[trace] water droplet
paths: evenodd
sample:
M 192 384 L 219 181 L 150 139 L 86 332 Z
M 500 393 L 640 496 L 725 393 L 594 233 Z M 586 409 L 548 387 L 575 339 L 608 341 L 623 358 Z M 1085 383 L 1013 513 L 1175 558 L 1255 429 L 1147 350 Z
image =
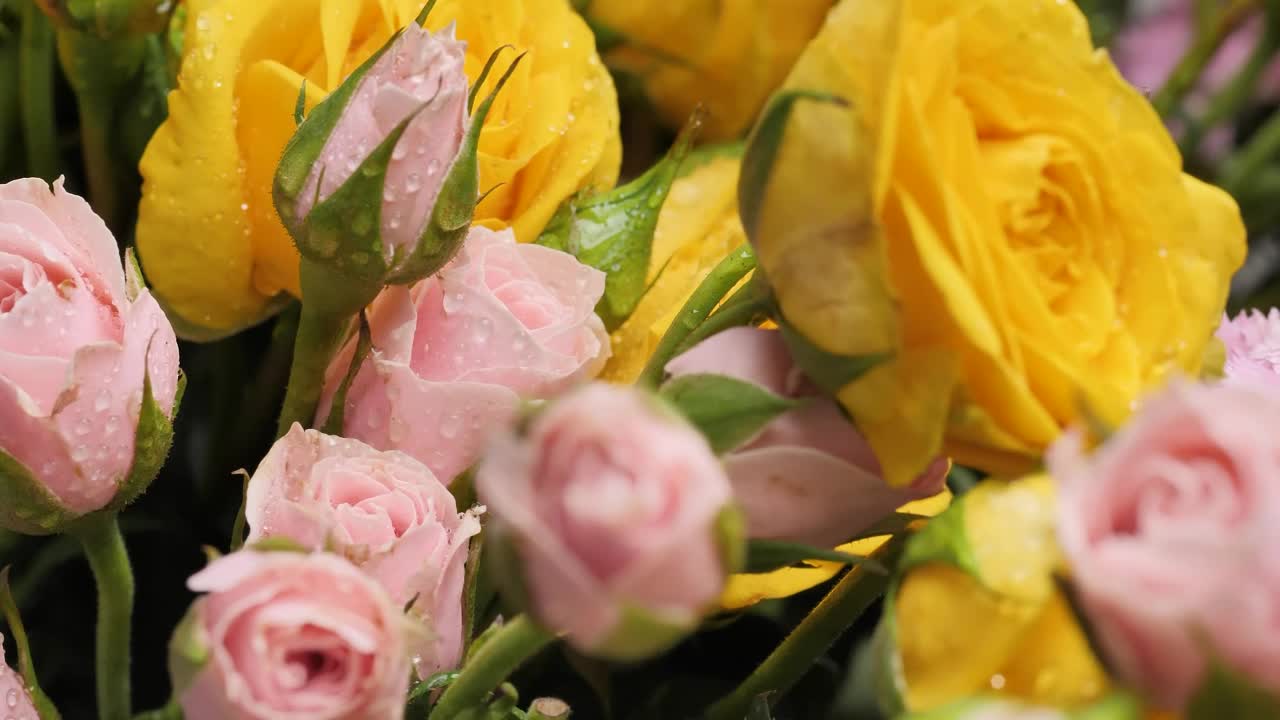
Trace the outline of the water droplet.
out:
M 446 439 L 452 439 L 456 438 L 463 422 L 461 415 L 456 413 L 451 413 L 444 417 L 440 425 L 439 430 L 441 436 Z
M 197 30 L 202 32 L 210 29 L 210 23 L 208 17 L 202 14 L 197 18 L 196 22 L 196 26 Z
M 426 171 L 428 176 L 433 176 L 439 171 L 440 167 L 440 163 L 439 159 L 435 159 L 433 158 L 428 164 Z
M 1000 690 L 1005 686 L 1006 680 L 1004 676 L 1000 674 L 996 674 L 991 677 L 989 682 L 991 689 Z
M 72 449 L 71 458 L 74 462 L 81 463 L 89 457 L 89 448 L 84 444 L 79 444 Z
M 398 161 L 404 159 L 407 154 L 407 149 L 403 143 L 397 143 L 391 155 L 391 159 L 394 161 Z
M 110 406 L 111 396 L 109 389 L 103 388 L 96 396 L 93 407 L 96 412 L 103 412 Z
M 421 176 L 417 173 L 410 173 L 406 179 L 405 190 L 409 193 L 416 193 L 421 189 L 422 185 Z
M 8 707 L 13 708 L 17 706 L 18 702 L 18 695 L 16 690 L 12 689 L 7 692 L 6 699 L 6 703 Z
M 83 417 L 76 423 L 75 430 L 76 435 L 83 436 L 88 434 L 92 428 L 92 423 L 87 417 Z
M 482 317 L 477 324 L 475 331 L 475 341 L 479 344 L 483 344 L 487 342 L 492 333 L 492 321 L 486 317 Z

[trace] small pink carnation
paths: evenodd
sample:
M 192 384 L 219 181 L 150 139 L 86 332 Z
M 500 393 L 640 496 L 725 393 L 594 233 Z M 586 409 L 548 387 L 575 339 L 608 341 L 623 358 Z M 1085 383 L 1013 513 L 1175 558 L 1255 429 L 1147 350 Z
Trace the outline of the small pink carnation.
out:
M 1280 309 L 1273 308 L 1265 313 L 1254 309 L 1243 311 L 1234 318 L 1225 317 L 1215 335 L 1225 344 L 1227 354 L 1224 370 L 1226 379 L 1231 382 L 1253 382 L 1280 383 Z

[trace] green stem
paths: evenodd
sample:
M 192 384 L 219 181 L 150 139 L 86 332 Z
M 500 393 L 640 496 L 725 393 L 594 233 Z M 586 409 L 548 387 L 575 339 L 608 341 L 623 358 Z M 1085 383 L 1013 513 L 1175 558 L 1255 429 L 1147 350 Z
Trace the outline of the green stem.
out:
M 1224 121 L 1238 114 L 1244 105 L 1252 99 L 1257 83 L 1280 46 L 1280 0 L 1269 0 L 1265 5 L 1264 31 L 1246 64 L 1240 68 L 1228 84 L 1212 98 L 1206 112 L 1189 123 L 1180 144 L 1183 156 L 1190 159 L 1197 153 L 1206 133 Z
M 554 640 L 554 635 L 536 624 L 522 614 L 509 622 L 477 649 L 475 655 L 466 663 L 461 672 L 439 699 L 431 713 L 431 720 L 452 720 L 485 701 L 489 693 L 495 689 L 523 663 Z
M 141 37 L 105 40 L 84 32 L 61 28 L 57 32 L 57 50 L 63 69 L 76 94 L 81 134 L 82 152 L 92 206 L 108 227 L 121 232 L 125 205 L 121 191 L 130 186 L 126 181 L 125 167 L 116 162 L 116 112 L 126 101 L 124 94 L 138 73 L 146 53 L 146 39 Z
M 21 22 L 20 54 L 18 59 L 21 120 L 29 175 L 52 181 L 58 172 L 53 72 L 55 59 L 54 31 L 51 24 L 34 2 L 21 3 L 23 14 Z
M 129 720 L 131 716 L 130 657 L 131 619 L 134 596 L 134 581 L 130 563 L 115 513 L 104 513 L 86 519 L 76 532 L 82 544 L 96 583 L 98 596 L 95 656 L 97 698 L 100 720 Z
M 727 293 L 745 276 L 755 268 L 756 262 L 749 246 L 745 244 L 735 249 L 712 270 L 681 309 L 669 328 L 659 342 L 651 358 L 635 383 L 641 387 L 656 388 L 661 382 L 666 364 L 674 357 L 684 341 L 704 323 Z
M 1206 22 L 1200 24 L 1201 28 L 1190 51 L 1184 56 L 1152 100 L 1153 106 L 1162 117 L 1169 118 L 1183 99 L 1197 84 L 1201 76 L 1225 40 L 1254 9 L 1254 2 L 1245 0 L 1235 2 Z
M 767 314 L 769 303 L 765 298 L 759 296 L 758 290 L 749 283 L 744 285 L 718 308 L 710 317 L 689 334 L 676 348 L 673 357 L 677 357 L 702 341 L 718 333 L 731 328 L 755 324 Z
M 277 426 L 277 437 L 283 436 L 296 421 L 304 427 L 313 426 L 327 366 L 347 336 L 353 316 L 344 314 L 323 314 L 311 309 L 310 305 L 304 302 L 297 333 L 288 384 L 281 414 Z
M 890 578 L 859 566 L 850 570 L 777 648 L 734 691 L 711 706 L 705 714 L 706 720 L 740 720 L 745 717 L 755 698 L 771 691 L 775 700 L 791 689 L 829 648 L 886 589 Z M 908 536 L 904 534 L 891 538 L 875 555 L 887 566 L 894 566 Z
M 1280 155 L 1280 111 L 1273 114 L 1263 126 L 1257 130 L 1249 142 L 1228 161 L 1222 179 L 1222 186 L 1233 195 L 1247 194 L 1253 181 Z

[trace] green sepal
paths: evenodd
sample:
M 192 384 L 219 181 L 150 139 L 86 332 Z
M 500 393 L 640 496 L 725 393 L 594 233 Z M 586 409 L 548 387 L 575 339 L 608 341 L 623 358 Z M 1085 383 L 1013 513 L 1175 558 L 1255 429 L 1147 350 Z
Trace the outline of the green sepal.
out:
M 620 608 L 620 616 L 617 624 L 605 639 L 596 646 L 586 650 L 589 655 L 619 662 L 635 662 L 653 657 L 673 647 L 697 628 L 701 618 L 692 615 L 687 621 L 672 621 L 649 610 L 624 603 Z
M 457 671 L 443 671 L 434 674 L 424 680 L 413 684 L 407 697 L 404 718 L 426 718 L 430 711 L 433 691 L 449 686 L 461 673 Z
M 833 395 L 872 369 L 893 357 L 892 353 L 878 353 L 859 356 L 836 355 L 819 348 L 791 326 L 779 313 L 775 313 L 781 331 L 795 362 L 812 382 L 825 392 Z
M 153 396 L 148 371 L 144 370 L 143 396 L 136 430 L 133 464 L 126 478 L 120 485 L 112 502 L 99 512 L 117 513 L 138 498 L 149 486 L 158 474 L 165 462 L 172 445 L 173 435 L 173 419 L 166 415 Z M 176 418 L 181 401 L 185 393 L 186 379 L 185 373 L 179 369 L 173 405 L 173 418 Z
M 483 86 L 492 70 L 497 60 L 503 51 L 509 49 L 514 49 L 514 45 L 506 44 L 497 48 L 491 53 L 476 80 L 473 84 L 468 94 L 467 111 L 470 115 L 474 110 L 474 104 L 480 90 Z
M 746 527 L 745 518 L 741 510 L 731 503 L 720 510 L 715 519 L 714 530 L 722 566 L 726 575 L 739 572 L 747 562 Z
M 809 567 L 809 561 L 824 561 L 861 566 L 867 571 L 879 574 L 888 574 L 888 570 L 877 561 L 867 557 L 825 548 L 821 548 L 800 544 L 772 540 L 752 539 L 747 542 L 747 560 L 743 573 L 767 573 L 789 567 Z
M 438 0 L 428 0 L 428 1 L 415 19 L 415 24 L 421 27 L 425 26 L 425 24 L 437 1 Z
M 756 236 L 763 197 L 766 190 L 795 104 L 801 100 L 810 100 L 844 106 L 848 105 L 847 100 L 831 94 L 813 90 L 791 89 L 775 93 L 762 112 L 749 138 L 743 160 L 738 190 L 739 207 L 742 223 L 749 239 Z
M 295 240 L 307 230 L 296 211 L 298 197 L 306 185 L 312 169 L 334 129 L 363 78 L 380 58 L 399 38 L 401 33 L 396 33 L 376 52 L 347 77 L 345 81 L 311 111 L 288 142 L 278 164 L 273 183 L 273 202 L 284 225 Z
M 189 687 L 208 661 L 210 654 L 208 644 L 201 623 L 200 617 L 203 600 L 197 600 L 188 610 L 175 629 L 169 641 L 168 666 L 170 681 L 174 696 L 179 696 Z
M 960 498 L 920 528 L 909 540 L 898 565 L 899 576 L 918 565 L 936 562 L 946 563 L 964 571 L 976 578 L 981 577 L 977 561 L 968 542 L 965 520 L 965 498 Z
M 333 396 L 328 416 L 322 429 L 323 433 L 331 435 L 341 435 L 344 429 L 346 400 L 351 386 L 372 349 L 371 331 L 366 313 L 362 310 L 358 315 L 358 332 L 356 346 L 348 369 Z
M 243 546 L 244 550 L 263 553 L 286 552 L 306 554 L 311 553 L 311 549 L 290 538 L 282 536 L 274 536 L 261 539 Z
M 381 237 L 381 212 L 387 172 L 396 145 L 410 124 L 418 116 L 416 111 L 401 121 L 330 196 L 313 206 L 303 222 L 303 229 L 293 236 L 300 254 L 318 264 L 324 265 L 359 285 L 380 284 L 389 269 Z M 326 288 L 330 292 L 339 293 L 340 288 Z M 353 313 L 365 303 L 350 308 Z
M 1280 717 L 1280 698 L 1275 693 L 1263 689 L 1244 676 L 1216 661 L 1211 661 L 1200 686 L 1192 697 L 1186 709 L 1186 720 L 1216 720 L 1220 718 L 1230 718 L 1234 720 L 1271 720 Z
M 586 198 L 572 198 L 559 208 L 538 240 L 539 244 L 573 254 L 579 261 L 606 273 L 605 293 L 596 308 L 607 329 L 613 330 L 624 322 L 635 309 L 646 290 L 654 236 L 661 210 L 682 167 L 703 121 L 703 113 L 694 113 L 667 155 L 637 179 L 611 191 Z
M 56 497 L 36 479 L 28 468 L 5 451 L 0 449 L 0 525 L 12 531 L 30 535 L 46 535 L 60 532 L 70 526 L 79 516 L 64 507 Z
M 105 40 L 120 39 L 130 36 L 138 36 L 161 32 L 166 27 L 173 4 L 158 3 L 151 0 L 36 0 L 36 4 L 62 29 L 72 30 Z
M 496 98 L 526 55 L 522 53 L 511 64 L 473 115 L 453 165 L 448 170 L 425 228 L 417 243 L 407 257 L 393 259 L 392 268 L 386 279 L 387 284 L 412 284 L 436 272 L 452 259 L 462 245 L 474 217 L 479 190 L 478 146 L 481 131 Z
M 306 113 L 306 101 L 307 79 L 304 77 L 301 83 L 299 92 L 295 102 L 294 114 L 295 126 L 301 126 L 305 119 Z
M 680 376 L 667 381 L 658 393 L 701 431 L 717 454 L 726 453 L 746 443 L 779 415 L 802 406 L 804 402 L 783 397 L 755 384 L 722 375 L 700 373 Z
M 5 566 L 0 571 L 0 612 L 9 628 L 18 650 L 17 667 L 40 720 L 60 720 L 60 714 L 53 702 L 42 689 L 39 684 L 31 654 L 29 641 L 16 602 L 13 597 L 9 580 L 10 566 Z
M 484 552 L 487 557 L 485 566 L 493 581 L 500 591 L 504 602 L 503 606 L 513 614 L 531 609 L 530 596 L 524 575 L 524 565 L 517 546 L 517 539 L 504 523 L 491 521 L 484 526 L 486 536 Z M 467 652 L 473 653 L 482 643 L 483 634 L 473 642 Z
M 478 615 L 483 610 L 488 598 L 481 598 L 478 588 L 483 577 L 482 571 L 484 560 L 484 534 L 482 526 L 482 531 L 474 535 L 468 541 L 468 552 L 464 568 L 463 605 L 463 632 L 464 650 L 469 650 L 472 644 Z

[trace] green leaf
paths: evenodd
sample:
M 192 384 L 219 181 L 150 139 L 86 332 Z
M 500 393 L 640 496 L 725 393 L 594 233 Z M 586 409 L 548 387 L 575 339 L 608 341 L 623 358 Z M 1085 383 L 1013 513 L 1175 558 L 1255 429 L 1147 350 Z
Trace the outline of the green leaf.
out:
M 609 330 L 615 329 L 631 315 L 646 290 L 654 236 L 661 210 L 703 122 L 704 114 L 699 112 L 692 116 L 667 155 L 640 177 L 611 191 L 586 198 L 573 197 L 559 209 L 538 240 L 539 244 L 572 254 L 585 264 L 606 273 L 606 288 L 596 311 Z
M 6 565 L 0 572 L 0 612 L 3 616 L 18 649 L 18 670 L 30 695 L 40 720 L 60 720 L 60 714 L 51 700 L 40 687 L 30 652 L 30 644 L 16 604 L 10 588 L 9 577 L 10 568 Z
M 891 353 L 881 353 L 862 356 L 846 356 L 833 354 L 819 348 L 797 331 L 783 319 L 778 323 L 796 364 L 802 369 L 811 381 L 828 394 L 835 394 L 870 370 L 893 357 Z
M 827 561 L 853 565 L 859 565 L 869 571 L 887 575 L 887 569 L 877 561 L 867 557 L 795 543 L 770 540 L 752 539 L 747 542 L 747 557 L 744 573 L 766 573 L 792 566 L 805 566 L 808 561 Z
M 792 89 L 779 91 L 769 100 L 750 136 L 743 161 L 739 185 L 739 205 L 742 222 L 748 237 L 754 237 L 757 231 L 761 201 L 771 177 L 773 167 L 795 104 L 802 99 L 844 106 L 848 105 L 847 100 L 831 94 L 812 90 Z
M 347 371 L 332 398 L 329 414 L 321 431 L 330 435 L 341 435 L 344 430 L 346 401 L 351 386 L 372 349 L 371 332 L 366 312 L 362 310 L 358 316 L 358 332 L 357 341 L 352 358 Z
M 730 451 L 750 440 L 767 424 L 781 414 L 801 406 L 802 402 L 782 397 L 754 384 L 723 375 L 707 374 L 692 374 L 671 379 L 660 389 L 660 395 L 673 405 L 704 434 L 714 451 L 718 454 Z
M 144 375 L 143 396 L 135 437 L 135 447 L 133 463 L 129 474 L 121 484 L 112 502 L 100 512 L 118 512 L 139 497 L 153 481 L 166 461 L 173 439 L 173 423 L 156 401 L 152 393 L 150 377 L 148 372 Z M 186 379 L 185 373 L 179 370 L 173 406 L 173 417 L 176 418 L 182 398 L 185 393 Z
M 413 720 L 417 720 L 428 716 L 431 704 L 433 691 L 449 686 L 461 673 L 457 671 L 443 671 L 434 674 L 424 680 L 413 685 L 408 695 L 404 717 Z
M 1210 666 L 1204 680 L 1187 707 L 1186 720 L 1217 720 L 1224 717 L 1233 720 L 1273 720 L 1280 716 L 1280 699 L 1276 695 L 1261 688 L 1247 678 L 1218 662 L 1213 662 Z

